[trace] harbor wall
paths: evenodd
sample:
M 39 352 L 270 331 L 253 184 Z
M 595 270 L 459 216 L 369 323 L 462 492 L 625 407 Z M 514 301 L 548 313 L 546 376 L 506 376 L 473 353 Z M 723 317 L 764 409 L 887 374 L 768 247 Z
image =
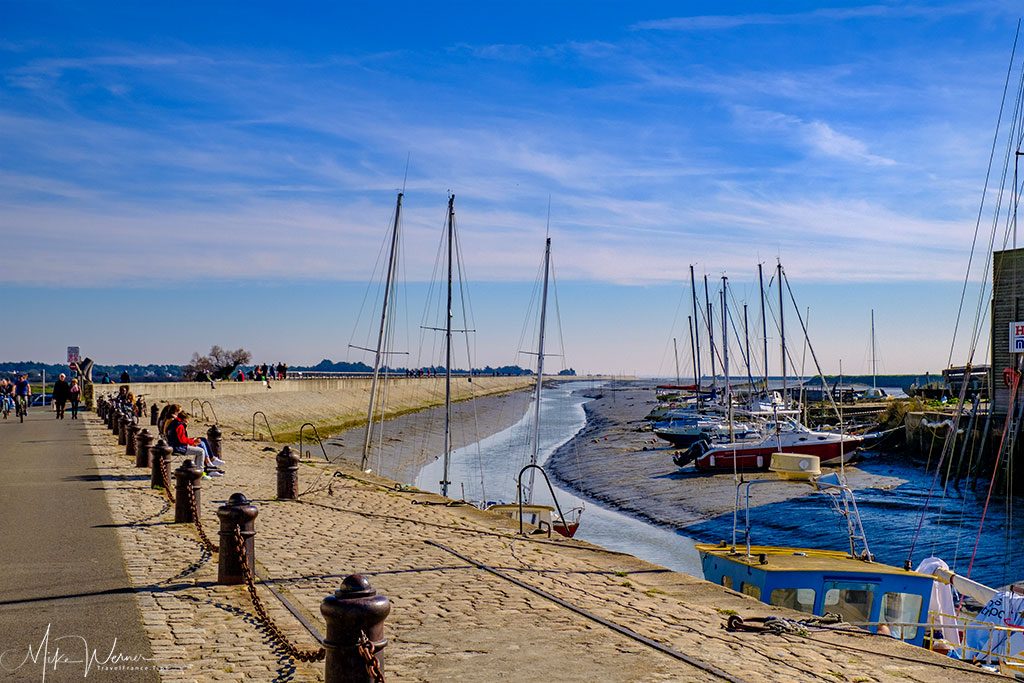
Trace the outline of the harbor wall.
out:
M 193 431 L 199 433 L 199 425 L 217 423 L 222 430 L 244 435 L 267 434 L 268 427 L 277 442 L 297 441 L 299 428 L 305 423 L 312 423 L 323 437 L 366 423 L 371 383 L 371 378 L 333 378 L 272 381 L 269 387 L 260 382 L 204 382 L 132 383 L 129 388 L 138 396 L 143 396 L 148 403 L 161 406 L 173 401 L 195 415 Z M 445 404 L 445 383 L 443 377 L 406 378 L 399 377 L 380 382 L 378 395 L 380 404 L 375 415 L 389 418 Z M 531 377 L 476 377 L 461 376 L 451 379 L 452 401 L 463 401 L 480 397 L 530 389 L 536 381 Z M 97 396 L 117 392 L 119 385 L 95 385 Z

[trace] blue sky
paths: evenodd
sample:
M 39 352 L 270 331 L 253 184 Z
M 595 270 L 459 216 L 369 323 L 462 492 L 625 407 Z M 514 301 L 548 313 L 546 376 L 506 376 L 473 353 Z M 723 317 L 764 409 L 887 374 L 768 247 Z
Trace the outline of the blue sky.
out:
M 421 3 L 173 4 L 0 2 L 0 230 L 5 312 L 24 321 L 24 333 L 5 339 L 4 358 L 58 360 L 69 343 L 100 361 L 182 361 L 213 344 L 250 347 L 260 359 L 310 364 L 324 357 L 358 359 L 346 346 L 369 318 L 357 315 L 409 160 L 405 206 L 405 319 L 418 325 L 442 227 L 447 193 L 453 191 L 474 312 L 476 365 L 513 362 L 543 246 L 548 202 L 558 281 L 566 364 L 582 370 L 673 373 L 666 351 L 674 335 L 685 348 L 685 315 L 675 316 L 692 264 L 715 280 L 727 273 L 737 300 L 756 306 L 756 264 L 782 258 L 801 307 L 811 307 L 811 337 L 825 370 L 865 371 L 870 310 L 875 307 L 882 369 L 889 372 L 935 371 L 945 365 L 1017 19 L 1013 5 L 999 2 L 835 4 L 789 3 L 765 12 L 763 3 Z M 168 329 L 167 320 L 180 315 L 189 322 Z

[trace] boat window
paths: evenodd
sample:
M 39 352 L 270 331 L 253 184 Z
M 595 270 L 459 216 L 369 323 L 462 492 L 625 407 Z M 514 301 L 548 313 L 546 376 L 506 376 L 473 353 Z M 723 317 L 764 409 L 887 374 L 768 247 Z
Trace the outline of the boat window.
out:
M 921 620 L 922 596 L 910 593 L 884 593 L 879 619 L 880 622 L 890 622 L 888 628 L 893 637 L 903 640 L 911 640 L 916 637 L 918 626 L 902 625 L 898 624 L 915 624 Z
M 742 582 L 741 592 L 758 600 L 761 600 L 761 588 L 756 584 L 746 582 Z
M 723 575 L 722 580 L 722 585 L 729 589 L 733 589 L 733 577 L 729 575 Z
M 799 588 L 783 588 L 773 590 L 771 594 L 770 603 L 772 605 L 784 607 L 804 612 L 813 613 L 815 598 L 815 592 L 813 589 Z
M 875 585 L 870 583 L 831 581 L 826 581 L 824 585 L 825 591 L 824 605 L 825 611 L 838 613 L 846 622 L 865 622 L 869 620 L 874 599 Z

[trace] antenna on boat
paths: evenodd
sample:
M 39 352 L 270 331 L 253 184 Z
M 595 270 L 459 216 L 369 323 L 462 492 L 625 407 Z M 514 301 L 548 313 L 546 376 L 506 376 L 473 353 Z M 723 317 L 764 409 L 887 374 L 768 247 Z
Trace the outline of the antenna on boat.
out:
M 409 167 L 411 158 L 411 150 L 407 154 L 407 161 L 403 178 L 402 193 L 404 194 L 406 187 L 407 180 Z

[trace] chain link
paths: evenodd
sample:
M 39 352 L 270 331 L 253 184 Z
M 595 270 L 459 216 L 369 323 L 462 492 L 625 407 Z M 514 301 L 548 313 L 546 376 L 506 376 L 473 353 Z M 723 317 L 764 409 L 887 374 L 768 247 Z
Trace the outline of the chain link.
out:
M 374 646 L 363 631 L 361 630 L 357 648 L 358 652 L 364 661 L 368 674 L 375 683 L 385 683 L 385 679 L 378 660 L 374 655 Z
M 211 553 L 215 553 L 219 552 L 219 546 L 211 542 L 207 536 L 202 525 L 200 514 L 195 498 L 194 485 L 190 484 L 187 488 L 190 507 L 194 523 L 201 541 L 206 550 Z
M 320 661 L 325 658 L 326 650 L 322 647 L 315 650 L 309 649 L 301 649 L 291 643 L 270 617 L 256 591 L 254 573 L 250 564 L 240 526 L 236 526 L 233 533 L 246 585 L 254 608 L 258 617 L 275 638 L 294 658 L 304 662 Z
M 170 478 L 167 466 L 167 460 L 158 455 L 154 457 L 159 457 L 159 465 L 162 477 L 163 477 L 164 490 L 169 502 L 174 503 L 175 499 L 171 489 Z

